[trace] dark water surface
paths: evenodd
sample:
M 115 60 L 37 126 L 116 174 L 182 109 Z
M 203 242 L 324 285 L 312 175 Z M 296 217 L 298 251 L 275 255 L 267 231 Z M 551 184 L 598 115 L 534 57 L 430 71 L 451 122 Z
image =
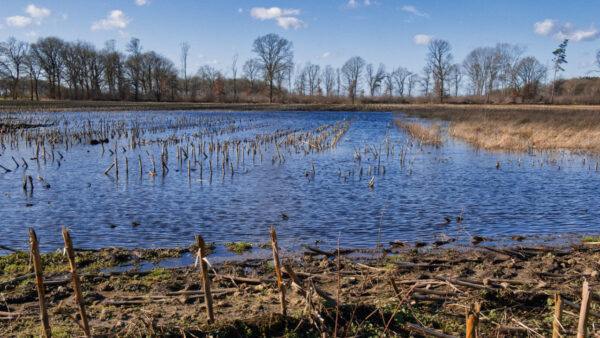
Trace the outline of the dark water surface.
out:
M 12 149 L 5 137 L 5 149 L 0 149 L 0 164 L 14 171 L 0 174 L 0 244 L 19 249 L 28 249 L 28 227 L 35 227 L 44 252 L 62 247 L 61 227 L 70 227 L 75 246 L 83 248 L 120 247 L 165 247 L 186 246 L 194 242 L 194 234 L 202 234 L 208 242 L 246 241 L 256 243 L 269 242 L 269 226 L 276 227 L 281 245 L 292 246 L 320 241 L 333 247 L 339 233 L 344 247 L 374 248 L 380 228 L 382 241 L 429 241 L 443 233 L 454 237 L 457 232 L 456 217 L 463 213 L 463 226 L 468 234 L 492 237 L 578 233 L 597 233 L 600 216 L 600 173 L 595 170 L 595 160 L 567 154 L 491 154 L 448 139 L 440 149 L 409 142 L 407 134 L 393 126 L 393 113 L 295 112 L 268 113 L 254 112 L 215 113 L 197 112 L 116 112 L 112 113 L 74 113 L 52 114 L 51 121 L 59 121 L 65 131 L 79 129 L 89 121 L 121 121 L 125 128 L 145 123 L 163 128 L 145 131 L 144 138 L 156 140 L 183 135 L 183 143 L 201 141 L 193 134 L 204 131 L 203 142 L 211 142 L 206 130 L 235 127 L 233 131 L 213 136 L 213 140 L 247 140 L 278 130 L 312 130 L 320 125 L 355 119 L 334 149 L 309 154 L 279 145 L 286 162 L 273 161 L 276 151 L 272 142 L 264 149 L 262 162 L 248 154 L 237 163 L 235 152 L 229 152 L 235 174 L 231 177 L 228 167 L 224 179 L 216 163 L 216 153 L 208 158 L 199 157 L 203 164 L 203 181 L 199 179 L 198 164 L 192 164 L 191 180 L 188 184 L 187 161 L 177 165 L 175 144 L 168 145 L 170 172 L 163 178 L 158 167 L 156 178 L 149 177 L 150 153 L 159 161 L 162 146 L 156 143 L 131 149 L 125 136 L 119 140 L 120 179 L 102 173 L 114 160 L 107 149 L 114 149 L 115 137 L 104 149 L 85 140 L 68 147 L 59 143 L 54 148 L 65 157 L 59 161 L 33 161 L 35 143 L 28 147 L 21 137 L 18 149 Z M 379 165 L 372 151 L 365 153 L 364 148 L 377 149 L 388 136 L 395 154 L 383 142 L 380 163 L 386 171 L 368 175 L 366 171 Z M 22 181 L 25 174 L 33 176 L 35 189 L 32 197 L 22 193 Z M 169 127 L 182 118 L 203 118 L 203 125 L 184 125 L 178 129 Z M 10 156 L 28 161 L 30 168 L 16 167 Z M 139 177 L 138 154 L 142 155 L 144 175 Z M 399 163 L 402 148 L 408 150 L 404 166 Z M 208 179 L 208 159 L 214 167 L 212 181 Z M 129 176 L 125 176 L 124 157 L 129 159 Z M 374 190 L 367 187 L 370 177 L 375 177 Z M 361 157 L 359 162 L 354 156 L 359 148 Z M 44 120 L 44 114 L 35 114 L 34 118 Z M 311 160 L 316 174 L 311 176 Z M 447 225 L 444 216 L 452 220 Z

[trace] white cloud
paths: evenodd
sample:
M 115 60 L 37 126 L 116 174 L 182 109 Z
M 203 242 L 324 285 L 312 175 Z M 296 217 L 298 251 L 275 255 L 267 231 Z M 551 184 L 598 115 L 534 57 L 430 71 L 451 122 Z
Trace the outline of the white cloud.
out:
M 41 24 L 42 19 L 46 18 L 50 16 L 51 12 L 49 9 L 45 8 L 39 8 L 32 4 L 31 4 L 26 7 L 25 12 L 30 15 L 30 17 L 34 20 L 37 25 Z
M 546 36 L 550 34 L 554 29 L 558 21 L 550 19 L 547 19 L 541 22 L 536 22 L 534 25 L 534 32 L 539 35 Z
M 11 27 L 16 27 L 20 28 L 25 27 L 31 24 L 33 20 L 29 17 L 22 16 L 16 15 L 18 16 L 7 17 L 6 20 L 6 24 Z
M 306 27 L 306 24 L 301 20 L 295 17 L 281 17 L 277 18 L 278 25 L 286 30 L 290 28 L 297 29 Z
M 534 25 L 534 30 L 535 34 L 543 36 L 552 36 L 552 38 L 559 40 L 568 39 L 575 42 L 596 40 L 600 36 L 600 32 L 593 25 L 586 29 L 576 29 L 574 25 L 568 22 L 564 23 L 560 23 L 559 21 L 551 19 L 547 19 L 540 22 L 536 22 Z
M 250 10 L 250 14 L 252 18 L 264 21 L 265 20 L 275 20 L 279 26 L 287 30 L 291 28 L 295 29 L 304 28 L 308 26 L 301 20 L 296 17 L 300 14 L 300 9 L 284 9 L 277 7 L 265 8 L 259 7 L 255 7 Z
M 25 33 L 25 37 L 30 38 L 34 38 L 38 36 L 37 32 L 33 31 L 32 31 Z
M 331 56 L 333 54 L 330 52 L 326 52 L 322 54 L 319 58 L 321 59 L 325 59 Z
M 434 37 L 431 35 L 422 34 L 418 34 L 413 37 L 413 42 L 417 45 L 428 45 L 432 39 Z
M 135 0 L 135 4 L 138 6 L 143 6 L 148 4 L 148 0 Z
M 238 13 L 243 13 L 244 10 L 242 8 L 238 8 L 237 12 L 238 10 Z
M 346 3 L 345 7 L 350 8 L 357 8 L 361 6 L 361 4 L 356 0 L 348 0 L 347 5 Z M 365 6 L 375 5 L 379 5 L 379 3 L 375 1 L 371 0 L 363 0 L 362 4 Z
M 414 6 L 410 5 L 406 5 L 402 7 L 401 10 L 412 14 L 417 16 L 422 17 L 429 18 L 429 15 L 426 13 L 420 11 Z
M 103 30 L 124 29 L 132 20 L 124 14 L 121 10 L 112 10 L 106 18 L 100 20 L 93 23 L 91 27 L 92 31 Z

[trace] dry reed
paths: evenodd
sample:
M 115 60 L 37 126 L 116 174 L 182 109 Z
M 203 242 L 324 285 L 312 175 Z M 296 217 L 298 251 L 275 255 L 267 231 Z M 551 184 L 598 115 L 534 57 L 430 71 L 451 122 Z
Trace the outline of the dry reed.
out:
M 395 118 L 394 123 L 397 127 L 402 129 L 406 131 L 413 138 L 427 145 L 440 146 L 444 143 L 441 136 L 441 126 L 438 124 L 429 125 L 425 125 L 420 123 L 414 123 L 408 122 L 399 118 Z

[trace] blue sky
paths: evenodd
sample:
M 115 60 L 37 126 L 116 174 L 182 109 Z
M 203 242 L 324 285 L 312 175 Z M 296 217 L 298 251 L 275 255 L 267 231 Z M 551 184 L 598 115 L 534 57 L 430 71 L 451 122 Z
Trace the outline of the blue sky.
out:
M 200 65 L 210 64 L 222 70 L 227 70 L 235 53 L 239 54 L 240 64 L 252 56 L 251 47 L 256 36 L 275 32 L 293 42 L 296 62 L 339 66 L 351 56 L 360 55 L 369 63 L 384 63 L 388 68 L 402 66 L 414 71 L 422 70 L 427 49 L 424 44 L 431 37 L 446 39 L 452 44 L 455 61 L 460 62 L 469 51 L 478 46 L 494 46 L 498 41 L 519 44 L 527 48 L 526 54 L 536 56 L 542 63 L 550 65 L 552 53 L 564 37 L 572 38 L 568 48 L 564 77 L 583 76 L 600 68 L 594 64 L 595 54 L 600 48 L 600 15 L 600 1 L 556 1 L 496 0 L 412 1 L 390 0 L 308 0 L 299 1 L 250 0 L 114 0 L 110 1 L 68 0 L 7 1 L 1 0 L 0 39 L 5 40 L 10 36 L 32 42 L 43 36 L 57 36 L 66 40 L 85 40 L 101 48 L 106 40 L 115 39 L 121 51 L 131 37 L 140 38 L 144 50 L 154 50 L 168 57 L 179 65 L 180 42 L 187 41 L 190 45 L 189 70 L 194 73 Z

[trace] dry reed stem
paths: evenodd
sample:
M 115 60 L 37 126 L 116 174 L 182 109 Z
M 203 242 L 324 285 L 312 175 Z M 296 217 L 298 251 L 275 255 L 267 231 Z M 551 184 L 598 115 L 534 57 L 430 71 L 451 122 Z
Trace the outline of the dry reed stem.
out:
M 424 144 L 429 145 L 437 146 L 441 146 L 443 142 L 441 135 L 441 126 L 438 124 L 430 125 L 426 125 L 419 123 L 414 123 L 408 122 L 398 118 L 394 118 L 394 123 L 397 127 L 406 131 L 410 136 L 410 137 L 418 140 Z

